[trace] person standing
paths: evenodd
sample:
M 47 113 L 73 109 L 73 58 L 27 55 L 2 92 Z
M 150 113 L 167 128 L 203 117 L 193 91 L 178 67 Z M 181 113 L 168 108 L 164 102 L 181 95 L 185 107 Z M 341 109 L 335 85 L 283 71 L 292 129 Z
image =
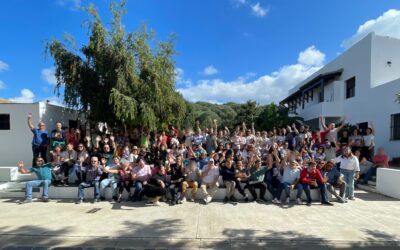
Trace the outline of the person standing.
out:
M 43 159 L 45 164 L 47 161 L 46 155 L 47 147 L 47 146 L 49 142 L 49 135 L 44 122 L 40 121 L 37 128 L 34 127 L 32 120 L 32 113 L 28 113 L 28 120 L 27 118 L 28 126 L 33 133 L 32 146 L 33 158 L 32 162 L 32 166 L 36 166 L 37 160 L 39 156 Z
M 342 149 L 342 155 L 341 155 L 334 159 L 335 164 L 336 163 L 340 163 L 340 171 L 343 175 L 344 177 L 344 181 L 347 184 L 345 193 L 346 199 L 355 200 L 354 193 L 354 181 L 358 179 L 359 179 L 359 175 L 360 171 L 359 162 L 358 158 L 354 155 L 353 154 L 349 146 L 344 146 Z

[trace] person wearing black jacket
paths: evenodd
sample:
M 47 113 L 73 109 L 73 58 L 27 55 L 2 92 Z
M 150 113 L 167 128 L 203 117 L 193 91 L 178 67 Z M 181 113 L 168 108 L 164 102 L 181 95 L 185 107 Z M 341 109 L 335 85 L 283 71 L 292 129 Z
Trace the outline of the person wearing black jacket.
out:
M 228 202 L 229 200 L 235 202 L 237 201 L 235 197 L 234 196 L 236 183 L 235 178 L 235 168 L 233 167 L 233 163 L 229 158 L 228 160 L 224 162 L 220 168 L 220 175 L 222 176 L 223 182 L 226 188 L 226 195 L 224 199 L 224 202 Z
M 170 168 L 169 170 L 171 178 L 171 183 L 169 187 L 170 193 L 172 198 L 171 202 L 171 206 L 176 204 L 181 203 L 181 201 L 179 193 L 182 193 L 182 183 L 184 180 L 184 167 L 183 163 L 182 158 L 181 156 L 177 156 L 175 160 L 175 163 L 171 164 L 170 163 Z

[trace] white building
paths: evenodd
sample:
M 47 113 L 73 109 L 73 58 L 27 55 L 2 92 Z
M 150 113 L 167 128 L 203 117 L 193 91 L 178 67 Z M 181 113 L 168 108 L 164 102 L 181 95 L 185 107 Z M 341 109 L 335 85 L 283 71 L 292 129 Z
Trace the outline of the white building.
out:
M 400 104 L 396 102 L 396 94 L 400 93 L 400 40 L 395 38 L 379 36 L 371 33 L 328 64 L 289 91 L 289 96 L 280 103 L 286 105 L 290 108 L 291 114 L 302 117 L 307 124 L 314 128 L 319 126 L 319 116 L 327 117 L 327 122 L 338 122 L 343 115 L 347 116 L 348 123 L 357 125 L 364 130 L 371 121 L 376 131 L 376 147 L 383 146 L 388 154 L 392 157 L 400 157 Z
M 15 166 L 21 159 L 29 166 L 32 161 L 32 149 L 31 144 L 33 135 L 28 126 L 27 121 L 27 117 L 28 113 L 32 113 L 33 124 L 36 127 L 39 121 L 44 121 L 46 125 L 46 128 L 49 133 L 54 129 L 55 123 L 59 121 L 66 127 L 76 127 L 80 125 L 82 120 L 77 111 L 54 105 L 43 102 L 36 103 L 0 103 L 0 137 L 2 145 L 0 152 L 0 166 Z

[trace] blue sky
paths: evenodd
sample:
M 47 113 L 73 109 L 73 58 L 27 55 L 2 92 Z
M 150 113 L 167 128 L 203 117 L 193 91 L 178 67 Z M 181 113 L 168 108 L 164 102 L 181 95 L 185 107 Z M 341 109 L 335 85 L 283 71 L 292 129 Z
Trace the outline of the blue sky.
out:
M 400 37 L 400 4 L 399 0 L 343 0 L 327 1 L 305 0 L 182 0 L 128 0 L 127 6 L 128 12 L 124 19 L 124 23 L 128 31 L 135 31 L 143 22 L 156 31 L 158 39 L 165 40 L 172 31 L 177 34 L 176 47 L 177 87 L 186 99 L 193 101 L 206 101 L 222 103 L 229 101 L 243 102 L 251 98 L 261 103 L 277 102 L 284 97 L 289 89 L 313 73 L 367 33 L 373 31 L 379 34 Z M 76 5 L 87 6 L 89 1 L 82 0 L 42 0 L 38 1 L 15 0 L 1 2 L 0 15 L 0 30 L 2 34 L 0 41 L 0 97 L 22 102 L 38 101 L 48 99 L 59 102 L 54 96 L 54 78 L 52 74 L 53 63 L 50 57 L 44 57 L 44 41 L 56 38 L 61 39 L 64 33 L 71 33 L 75 38 L 78 45 L 86 43 L 88 33 L 87 28 L 81 25 L 88 17 L 85 13 L 75 10 Z M 109 0 L 93 1 L 97 6 L 104 21 L 109 24 L 110 16 L 108 10 Z

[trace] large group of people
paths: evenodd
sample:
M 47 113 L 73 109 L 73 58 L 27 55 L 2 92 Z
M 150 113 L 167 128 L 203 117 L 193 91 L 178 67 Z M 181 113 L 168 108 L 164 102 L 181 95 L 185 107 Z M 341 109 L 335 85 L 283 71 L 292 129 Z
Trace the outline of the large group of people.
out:
M 32 188 L 43 186 L 43 202 L 48 202 L 49 185 L 76 185 L 78 191 L 77 204 L 85 202 L 84 189 L 94 187 L 94 202 L 106 201 L 106 189 L 111 188 L 113 202 L 129 201 L 136 202 L 146 197 L 151 204 L 158 205 L 161 199 L 173 205 L 198 200 L 201 192 L 204 204 L 210 203 L 221 186 L 225 187 L 225 195 L 224 202 L 237 202 L 238 194 L 247 202 L 253 201 L 268 202 L 266 192 L 270 193 L 272 204 L 291 203 L 290 194 L 292 190 L 296 192 L 295 202 L 303 205 L 302 194 L 306 193 L 306 205 L 312 205 L 311 188 L 320 193 L 320 202 L 324 205 L 333 205 L 329 193 L 341 204 L 355 199 L 354 191 L 355 181 L 367 182 L 376 172 L 378 167 L 388 167 L 389 158 L 385 153 L 383 148 L 379 148 L 375 155 L 374 126 L 369 127 L 362 136 L 357 128 L 351 131 L 344 130 L 345 116 L 338 127 L 333 123 L 326 125 L 324 117 L 320 118 L 321 129 L 312 130 L 307 125 L 295 124 L 269 131 L 255 131 L 253 123 L 250 128 L 244 123 L 235 127 L 232 132 L 226 127 L 218 126 L 216 119 L 212 127 L 201 128 L 197 121 L 193 129 L 181 129 L 171 126 L 162 131 L 150 132 L 145 128 L 124 128 L 115 130 L 103 125 L 90 128 L 66 128 L 58 121 L 50 134 L 46 129 L 46 124 L 40 121 L 36 128 L 32 120 L 32 115 L 28 113 L 28 125 L 33 134 L 32 145 L 33 159 L 31 168 L 26 170 L 22 161 L 17 165 L 22 173 L 35 173 L 38 179 L 27 182 L 24 204 L 32 201 Z

